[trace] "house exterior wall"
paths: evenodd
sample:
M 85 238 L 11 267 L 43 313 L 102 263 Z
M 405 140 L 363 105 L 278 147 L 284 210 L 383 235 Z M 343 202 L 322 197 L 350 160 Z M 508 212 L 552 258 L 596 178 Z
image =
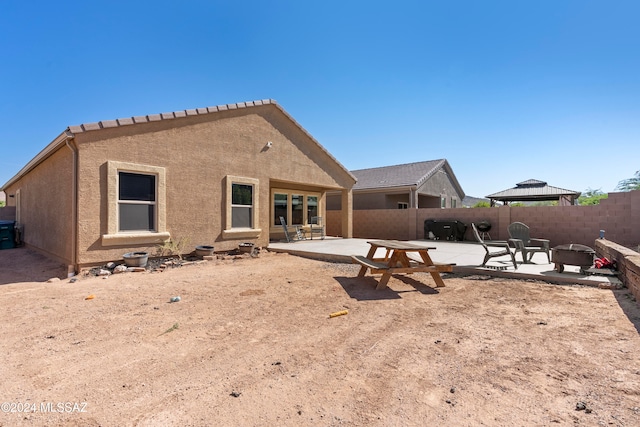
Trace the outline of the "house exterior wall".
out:
M 423 208 L 432 208 L 441 209 L 441 201 L 440 197 L 430 196 L 419 195 L 418 207 Z
M 37 166 L 29 173 L 5 189 L 6 193 L 15 196 L 7 198 L 7 204 L 14 209 L 14 217 L 23 227 L 22 240 L 27 246 L 42 252 L 54 259 L 69 265 L 72 259 L 73 243 L 72 209 L 73 191 L 73 152 L 66 146 L 62 146 L 44 161 Z
M 392 194 L 380 192 L 370 193 L 364 193 L 358 192 L 354 193 L 353 200 L 354 210 L 373 209 L 397 209 L 398 202 L 409 203 L 409 191 L 401 193 L 392 193 Z
M 439 198 L 444 197 L 446 202 L 444 207 L 449 208 L 453 207 L 451 199 L 453 198 L 457 201 L 456 206 L 461 206 L 462 202 L 463 196 L 458 193 L 454 184 L 449 174 L 442 169 L 440 169 L 418 188 L 418 194 L 425 195 L 434 196 Z M 435 207 L 441 207 L 440 205 L 436 206 L 426 205 L 428 206 L 419 205 L 420 208 Z M 432 200 L 427 203 L 431 204 Z
M 75 134 L 79 152 L 79 264 L 83 265 L 121 259 L 123 253 L 135 250 L 144 250 L 153 254 L 158 247 L 157 243 L 128 244 L 124 246 L 105 245 L 104 235 L 108 233 L 109 211 L 108 162 L 120 162 L 162 168 L 166 181 L 166 230 L 174 241 L 182 239 L 187 242 L 188 253 L 198 245 L 214 245 L 216 251 L 236 248 L 239 243 L 249 241 L 261 246 L 267 246 L 271 232 L 277 233 L 281 230 L 272 225 L 270 188 L 306 189 L 318 192 L 323 198 L 325 190 L 349 188 L 354 184 L 353 178 L 330 156 L 277 107 L 271 104 L 248 109 L 223 111 L 213 114 L 109 128 Z M 224 235 L 228 209 L 226 184 L 229 176 L 249 178 L 259 183 L 255 201 L 259 210 L 256 227 L 262 231 L 254 237 Z M 272 146 L 267 148 L 267 141 L 272 141 Z
M 375 193 L 363 193 L 354 192 L 354 210 L 398 209 L 398 203 L 402 202 L 410 205 L 410 198 L 409 191 L 402 193 L 385 193 L 381 192 Z M 439 195 L 434 196 L 418 194 L 418 206 L 422 208 L 441 208 L 441 200 Z M 327 210 L 341 210 L 341 200 L 340 195 L 330 194 L 327 197 Z M 462 206 L 460 197 L 453 196 L 457 198 L 457 207 Z M 451 207 L 450 195 L 447 198 L 447 207 Z
M 630 192 L 610 193 L 599 205 L 577 206 L 510 207 L 504 206 L 491 208 L 415 209 L 415 217 L 407 216 L 405 225 L 396 223 L 403 218 L 398 216 L 398 210 L 353 211 L 354 237 L 363 238 L 372 238 L 384 235 L 391 239 L 411 240 L 424 238 L 424 222 L 429 219 L 458 220 L 468 225 L 465 240 L 474 240 L 470 226 L 471 222 L 488 221 L 492 226 L 489 234 L 493 240 L 505 240 L 509 238 L 507 230 L 508 225 L 513 222 L 523 222 L 530 227 L 532 237 L 549 239 L 552 247 L 569 243 L 583 244 L 592 247 L 601 230 L 605 230 L 605 238 L 627 247 L 637 248 L 640 243 L 640 204 L 640 190 Z M 340 215 L 340 211 L 328 211 L 327 216 L 327 235 L 336 235 L 336 222 L 335 217 Z

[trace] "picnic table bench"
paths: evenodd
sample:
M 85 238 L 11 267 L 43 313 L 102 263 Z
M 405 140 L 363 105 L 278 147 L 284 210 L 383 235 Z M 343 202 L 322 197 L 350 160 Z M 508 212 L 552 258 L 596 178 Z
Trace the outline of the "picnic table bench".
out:
M 368 242 L 371 246 L 367 256 L 355 255 L 351 257 L 353 262 L 362 265 L 357 277 L 364 277 L 367 270 L 371 270 L 371 274 L 382 274 L 376 289 L 385 289 L 392 274 L 411 274 L 415 272 L 426 272 L 430 273 L 435 282 L 437 287 L 444 287 L 445 285 L 440 275 L 441 272 L 451 272 L 455 264 L 445 263 L 437 263 L 432 260 L 428 253 L 429 249 L 437 249 L 433 247 L 427 247 L 401 241 L 391 240 L 377 240 Z M 375 253 L 380 247 L 386 250 L 385 258 L 375 258 Z M 420 256 L 419 260 L 410 258 L 407 253 L 416 253 Z

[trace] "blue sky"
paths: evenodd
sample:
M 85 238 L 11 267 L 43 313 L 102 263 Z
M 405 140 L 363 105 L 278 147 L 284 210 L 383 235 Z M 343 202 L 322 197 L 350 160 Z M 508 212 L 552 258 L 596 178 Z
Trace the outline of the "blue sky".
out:
M 118 1 L 31 1 L 1 0 L 0 5 L 0 185 L 5 183 L 69 125 L 268 98 L 275 99 L 349 170 L 447 158 L 466 194 L 479 197 L 505 189 L 530 178 L 573 190 L 600 189 L 607 192 L 640 169 L 640 3 L 636 0 L 583 0 L 319 1 Z

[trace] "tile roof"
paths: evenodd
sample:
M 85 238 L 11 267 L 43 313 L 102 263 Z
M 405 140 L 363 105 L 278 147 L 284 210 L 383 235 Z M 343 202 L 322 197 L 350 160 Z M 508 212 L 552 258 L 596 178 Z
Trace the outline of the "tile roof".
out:
M 169 120 L 191 116 L 212 114 L 223 111 L 241 109 L 266 105 L 272 105 L 279 110 L 329 157 L 334 162 L 355 181 L 355 177 L 303 127 L 282 107 L 273 99 L 260 100 L 221 105 L 203 108 L 190 109 L 164 113 L 115 119 L 70 126 L 50 143 L 22 168 L 19 172 L 0 188 L 0 192 L 11 185 L 47 158 L 56 150 L 63 145 L 76 134 L 104 129 L 165 120 Z
M 211 107 L 182 110 L 142 116 L 136 116 L 111 120 L 107 120 L 71 126 L 67 129 L 75 134 L 90 131 L 109 128 L 166 120 L 170 120 L 190 116 L 203 115 L 215 113 L 222 111 L 239 109 L 263 105 L 273 104 L 279 107 L 276 101 L 272 99 L 264 99 L 255 101 L 243 102 L 232 104 L 225 104 Z M 285 113 L 293 120 L 286 112 Z
M 419 186 L 447 163 L 445 159 L 434 160 L 405 164 L 357 170 L 350 171 L 358 180 L 352 190 L 372 189 L 392 187 L 399 187 L 416 185 Z

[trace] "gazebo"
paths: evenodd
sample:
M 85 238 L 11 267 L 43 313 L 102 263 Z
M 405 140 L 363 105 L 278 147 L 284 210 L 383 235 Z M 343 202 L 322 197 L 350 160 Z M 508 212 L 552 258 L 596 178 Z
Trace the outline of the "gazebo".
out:
M 484 197 L 490 199 L 491 206 L 495 206 L 496 201 L 501 201 L 505 206 L 512 202 L 519 202 L 558 201 L 558 206 L 567 206 L 576 204 L 576 200 L 580 196 L 581 192 L 574 191 L 551 186 L 546 182 L 533 179 L 530 179 L 517 184 L 516 187 L 498 192 Z

